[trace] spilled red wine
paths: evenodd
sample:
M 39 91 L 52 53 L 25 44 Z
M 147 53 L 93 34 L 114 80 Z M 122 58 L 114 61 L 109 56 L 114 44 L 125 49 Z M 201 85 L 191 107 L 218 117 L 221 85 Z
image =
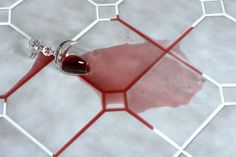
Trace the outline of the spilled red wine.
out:
M 79 57 L 74 55 L 69 55 L 71 56 L 67 56 L 62 63 L 62 70 L 66 72 L 67 73 L 76 74 L 80 75 L 78 74 L 87 74 L 90 70 L 88 63 L 83 59 Z
M 127 95 L 127 103 L 130 109 L 137 113 L 141 113 L 153 108 L 157 108 L 166 106 L 171 107 L 177 107 L 184 104 L 188 105 L 191 100 L 203 87 L 205 81 L 202 76 L 183 65 L 178 61 L 171 57 L 168 56 L 163 58 L 128 90 Z M 124 92 L 130 84 L 134 80 L 145 70 L 148 65 L 152 64 L 155 59 L 160 57 L 164 52 L 156 47 L 156 46 L 148 42 L 133 44 L 124 44 L 111 47 L 94 50 L 96 54 L 96 70 L 90 75 L 80 76 L 88 83 L 105 93 L 113 93 L 117 91 L 117 93 Z M 186 55 L 181 50 L 179 46 L 176 46 L 174 52 L 187 60 Z M 163 45 L 168 44 L 168 41 L 157 41 Z M 116 103 L 116 97 L 111 97 L 112 101 Z M 93 60 L 90 64 L 93 64 Z

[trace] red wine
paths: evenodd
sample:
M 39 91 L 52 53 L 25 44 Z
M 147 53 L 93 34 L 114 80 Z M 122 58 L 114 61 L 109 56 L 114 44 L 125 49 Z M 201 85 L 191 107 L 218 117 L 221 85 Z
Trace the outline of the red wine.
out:
M 134 85 L 127 93 L 129 107 L 136 113 L 140 113 L 152 108 L 156 108 L 166 106 L 176 107 L 184 104 L 188 104 L 195 94 L 202 89 L 204 82 L 200 75 L 197 74 L 187 68 L 175 60 L 169 57 L 165 57 L 157 64 L 137 82 Z M 96 71 L 90 75 L 83 76 L 84 79 L 91 85 L 107 94 L 108 92 L 114 93 L 114 91 L 125 92 L 126 87 L 142 73 L 148 65 L 152 63 L 154 59 L 159 57 L 164 52 L 146 41 L 145 43 L 135 44 L 129 44 L 117 45 L 112 47 L 94 50 L 96 54 Z M 177 45 L 174 51 L 187 60 L 186 56 Z M 159 43 L 163 42 L 163 43 L 168 41 L 159 41 Z
M 86 61 L 79 57 L 74 55 L 69 55 L 71 56 L 66 57 L 62 63 L 62 70 L 68 73 L 75 74 L 87 74 L 90 70 L 88 63 Z

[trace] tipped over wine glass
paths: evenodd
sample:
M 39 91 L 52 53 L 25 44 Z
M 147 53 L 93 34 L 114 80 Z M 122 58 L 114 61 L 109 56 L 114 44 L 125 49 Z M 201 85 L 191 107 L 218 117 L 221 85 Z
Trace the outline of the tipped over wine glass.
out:
M 57 66 L 61 71 L 67 74 L 72 75 L 88 75 L 94 72 L 96 60 L 95 53 L 92 51 L 78 44 L 78 42 L 70 40 L 65 41 L 60 44 L 56 50 L 53 50 L 49 47 L 44 46 L 39 40 L 35 39 L 31 39 L 29 43 L 28 50 L 28 54 L 29 54 L 31 58 L 35 58 L 39 53 L 41 53 L 45 56 L 54 56 L 54 59 Z

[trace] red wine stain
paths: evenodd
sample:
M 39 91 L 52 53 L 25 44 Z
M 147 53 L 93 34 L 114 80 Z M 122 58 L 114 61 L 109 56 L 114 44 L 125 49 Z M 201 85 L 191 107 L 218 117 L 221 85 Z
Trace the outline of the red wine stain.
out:
M 175 107 L 188 104 L 197 92 L 202 89 L 204 81 L 200 75 L 179 64 L 177 61 L 167 58 L 162 58 L 164 59 L 160 62 L 150 71 L 138 82 L 135 84 L 128 94 L 128 101 L 129 107 L 133 109 L 133 111 L 138 112 L 143 112 L 151 108 L 162 107 L 167 106 L 171 107 Z
M 126 44 L 112 47 L 108 48 L 98 49 L 93 52 L 96 54 L 96 63 L 92 74 L 82 77 L 88 80 L 93 85 L 103 92 L 108 92 L 121 91 L 125 90 L 128 85 L 144 70 L 149 63 L 153 61 L 156 57 L 160 56 L 163 52 L 150 43 L 143 43 L 139 44 Z
M 165 57 L 159 62 L 147 73 L 128 91 L 127 98 L 129 108 L 136 112 L 143 112 L 149 109 L 153 108 L 164 107 L 162 106 L 176 107 L 180 105 L 188 104 L 189 102 L 198 91 L 202 89 L 204 81 L 199 73 L 197 73 L 184 66 L 171 58 Z M 91 75 L 83 76 L 82 78 L 86 79 L 91 85 L 96 87 L 103 92 L 109 93 L 110 92 L 114 93 L 115 91 L 122 92 L 129 84 L 133 80 L 144 70 L 147 65 L 153 61 L 153 59 L 159 56 L 164 52 L 147 42 L 143 43 L 137 44 L 125 44 L 112 47 L 95 50 L 96 56 L 96 65 L 94 71 Z M 187 58 L 178 46 L 173 50 L 184 58 L 187 59 Z M 168 41 L 160 41 L 164 43 Z
M 112 95 L 109 96 L 108 104 L 117 103 L 116 101 L 123 102 L 136 112 L 143 112 L 149 109 L 161 107 L 163 106 L 176 107 L 180 105 L 188 104 L 197 92 L 202 89 L 204 81 L 199 74 L 196 73 L 183 66 L 178 62 L 170 58 L 165 57 L 143 77 L 128 91 L 127 98 L 125 94 L 117 99 L 117 97 L 112 98 Z M 104 93 L 124 93 L 127 86 L 146 68 L 148 64 L 152 63 L 154 59 L 165 53 L 151 44 L 152 43 L 144 42 L 146 43 L 134 44 L 126 44 L 100 49 L 94 51 L 96 59 L 90 60 L 97 63 L 90 63 L 94 69 L 88 69 L 94 71 L 89 75 L 84 75 L 80 77 L 85 80 L 85 81 Z M 7 92 L 4 96 L 6 98 L 19 88 L 36 74 L 54 59 L 54 56 L 47 57 L 40 53 L 30 71 Z M 75 62 L 82 61 L 84 60 L 76 56 L 71 56 L 64 61 L 64 71 L 67 67 L 67 72 L 72 73 L 78 68 L 84 72 L 86 68 L 79 65 L 74 66 Z M 186 57 L 177 45 L 174 50 L 181 56 L 186 59 Z M 161 41 L 162 43 L 168 41 Z M 93 53 L 88 53 L 89 55 Z
M 67 56 L 63 61 L 62 66 L 62 70 L 68 73 L 73 74 L 85 74 L 89 73 L 90 68 L 89 67 L 88 63 L 86 61 L 79 57 L 74 55 L 69 55 L 71 56 Z

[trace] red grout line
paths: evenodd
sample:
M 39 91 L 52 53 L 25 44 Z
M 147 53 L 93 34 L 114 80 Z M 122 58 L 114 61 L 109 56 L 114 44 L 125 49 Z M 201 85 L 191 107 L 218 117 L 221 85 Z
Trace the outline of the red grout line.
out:
M 0 99 L 4 99 L 5 101 L 6 97 L 5 95 L 4 95 L 0 95 Z
M 78 132 L 61 148 L 53 155 L 53 157 L 57 157 L 65 151 L 70 145 L 84 133 L 90 126 L 94 123 L 103 115 L 105 111 L 103 110 L 101 111 L 91 120 Z
M 202 72 L 191 64 L 189 63 L 184 59 L 173 52 L 170 51 L 169 54 L 174 57 L 174 58 L 178 60 L 182 63 L 189 67 L 189 68 L 193 70 L 201 75 L 204 73 Z
M 124 92 L 124 100 L 125 98 L 124 103 L 125 103 L 124 106 L 125 104 L 125 109 L 129 110 L 128 109 L 128 101 L 127 92 Z
M 162 45 L 158 43 L 154 40 L 145 34 L 129 24 L 120 18 L 118 14 L 117 17 L 117 18 L 111 20 L 116 20 L 120 22 L 127 27 L 135 32 L 148 41 L 156 46 L 163 51 L 167 51 L 166 50 Z
M 176 39 L 166 50 L 168 52 L 172 49 L 185 37 L 187 36 L 185 35 L 188 35 L 193 29 L 193 27 L 190 27 L 186 30 L 178 37 Z
M 139 121 L 152 130 L 155 128 L 149 123 L 137 114 L 129 109 L 126 111 Z
M 19 80 L 5 95 L 4 97 L 7 99 L 7 98 L 23 85 L 28 81 L 40 71 L 50 63 L 54 58 L 53 56 L 45 57 L 43 54 L 39 53 L 35 62 L 30 71 Z M 40 60 L 37 61 L 37 59 L 38 59 Z
M 151 69 L 154 65 L 164 57 L 167 53 L 167 52 L 164 53 L 154 59 L 154 61 L 145 68 L 136 78 L 132 81 L 131 82 L 126 88 L 126 92 L 127 91 L 139 80 Z
M 104 112 L 114 112 L 123 111 L 127 111 L 127 109 L 125 108 L 109 108 L 104 110 L 106 111 Z
M 105 95 L 106 94 L 102 93 L 102 109 L 105 110 L 106 108 Z

